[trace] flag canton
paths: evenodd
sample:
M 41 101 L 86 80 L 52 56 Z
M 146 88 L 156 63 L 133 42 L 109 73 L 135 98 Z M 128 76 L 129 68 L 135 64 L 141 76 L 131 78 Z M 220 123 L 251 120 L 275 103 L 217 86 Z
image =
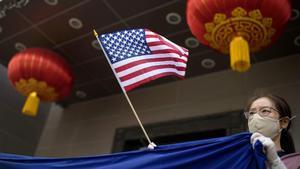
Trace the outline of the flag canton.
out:
M 111 63 L 115 63 L 122 60 L 133 57 L 143 55 L 150 54 L 151 52 L 148 45 L 147 44 L 145 36 L 145 32 L 144 29 L 131 29 L 133 30 L 128 30 L 111 33 L 107 34 L 103 34 L 100 36 L 100 40 L 103 47 L 106 52 L 107 55 L 111 62 Z

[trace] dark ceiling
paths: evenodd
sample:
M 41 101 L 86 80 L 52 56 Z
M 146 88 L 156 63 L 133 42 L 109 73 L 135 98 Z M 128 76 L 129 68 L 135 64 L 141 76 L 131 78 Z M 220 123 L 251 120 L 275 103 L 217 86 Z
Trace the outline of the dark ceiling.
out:
M 20 43 L 28 47 L 45 47 L 54 50 L 63 56 L 70 64 L 75 76 L 75 83 L 73 87 L 72 95 L 61 103 L 65 105 L 110 95 L 121 92 L 116 80 L 101 50 L 94 48 L 91 44 L 96 42 L 91 30 L 96 29 L 99 34 L 127 28 L 147 28 L 164 36 L 178 44 L 186 47 L 185 40 L 192 36 L 187 26 L 185 18 L 186 0 L 59 0 L 28 0 L 29 2 L 25 7 L 7 10 L 6 15 L 0 19 L 0 47 L 1 51 L 0 62 L 6 66 L 13 55 L 19 51 L 15 48 L 20 48 Z M 294 44 L 296 37 L 300 35 L 299 0 L 293 0 L 292 5 L 294 10 L 290 21 L 283 35 L 273 46 L 258 53 L 252 56 L 253 63 L 286 56 L 296 53 L 300 53 L 300 47 Z M 186 77 L 188 78 L 218 71 L 229 69 L 229 57 L 218 53 L 200 44 L 197 48 L 190 48 L 190 55 Z M 182 20 L 178 25 L 173 25 L 166 22 L 166 15 L 172 11 L 181 15 Z M 149 83 L 141 88 L 177 80 L 172 77 L 165 77 Z M 77 18 L 82 21 L 83 27 L 78 29 L 71 28 L 68 21 L 72 18 Z M 212 59 L 215 63 L 215 67 L 211 68 L 204 68 L 200 63 L 205 59 Z M 88 95 L 83 99 L 78 97 L 76 91 L 83 91 Z M 47 1 L 51 3 L 58 3 L 55 5 L 50 5 L 46 3 Z M 2 0 L 2 5 L 10 0 Z

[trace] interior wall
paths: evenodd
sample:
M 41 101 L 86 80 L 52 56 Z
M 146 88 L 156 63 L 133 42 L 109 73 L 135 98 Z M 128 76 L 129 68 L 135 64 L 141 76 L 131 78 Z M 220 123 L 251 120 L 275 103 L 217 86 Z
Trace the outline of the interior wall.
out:
M 249 71 L 242 74 L 231 71 L 231 70 L 219 72 L 166 84 L 149 88 L 145 88 L 129 92 L 129 96 L 141 119 L 144 124 L 149 124 L 153 123 L 208 115 L 212 114 L 242 110 L 246 100 L 254 91 L 261 90 L 273 91 L 285 98 L 289 102 L 294 113 L 299 116 L 294 121 L 294 126 L 291 131 L 295 141 L 297 150 L 300 150 L 300 135 L 298 134 L 300 129 L 300 105 L 298 104 L 300 97 L 300 54 L 291 56 L 275 60 L 263 62 L 253 65 Z M 35 155 L 38 156 L 54 156 L 58 157 L 103 154 L 111 152 L 115 131 L 117 128 L 129 126 L 136 126 L 137 123 L 124 96 L 120 95 L 116 95 L 84 102 L 72 105 L 64 110 L 60 107 L 56 105 L 52 106 L 45 128 Z
M 47 118 L 48 113 L 50 106 L 49 104 L 41 103 L 39 109 L 39 114 L 34 118 L 23 115 L 21 112 L 25 99 L 22 95 L 16 92 L 13 88 L 8 79 L 7 74 L 7 70 L 5 66 L 0 65 L 0 126 L 0 152 L 5 153 L 9 153 L 29 155 L 34 155 L 37 145 L 40 139 L 40 136 L 43 130 L 44 125 Z

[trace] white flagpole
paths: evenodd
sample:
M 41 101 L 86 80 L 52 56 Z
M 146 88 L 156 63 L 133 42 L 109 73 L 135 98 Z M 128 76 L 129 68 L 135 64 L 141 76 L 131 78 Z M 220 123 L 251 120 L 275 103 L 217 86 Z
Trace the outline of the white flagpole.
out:
M 110 61 L 100 41 L 98 37 L 97 31 L 93 30 L 94 34 L 97 39 L 98 42 L 101 47 L 101 49 L 102 49 L 107 60 L 110 65 L 111 68 L 116 78 L 117 79 L 120 86 L 130 106 L 143 132 L 149 143 L 148 148 L 151 145 L 155 147 L 156 145 L 152 142 L 151 141 L 145 129 L 144 128 L 142 123 L 131 102 L 131 101 L 128 96 L 126 92 L 122 86 L 121 85 L 120 79 L 118 78 L 116 73 L 113 67 L 112 66 Z

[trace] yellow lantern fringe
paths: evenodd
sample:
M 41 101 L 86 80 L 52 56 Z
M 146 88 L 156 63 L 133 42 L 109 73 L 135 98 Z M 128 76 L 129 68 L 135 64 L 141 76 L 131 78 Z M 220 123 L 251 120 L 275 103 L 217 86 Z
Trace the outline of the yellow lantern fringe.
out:
M 250 55 L 248 42 L 242 37 L 239 36 L 234 38 L 233 39 L 230 43 L 230 58 L 231 66 L 232 70 L 239 72 L 243 72 L 247 71 L 250 67 L 251 66 L 250 59 Z
M 38 97 L 36 92 L 31 92 L 28 97 L 22 110 L 22 113 L 29 116 L 36 116 L 37 114 L 39 104 L 40 100 Z

